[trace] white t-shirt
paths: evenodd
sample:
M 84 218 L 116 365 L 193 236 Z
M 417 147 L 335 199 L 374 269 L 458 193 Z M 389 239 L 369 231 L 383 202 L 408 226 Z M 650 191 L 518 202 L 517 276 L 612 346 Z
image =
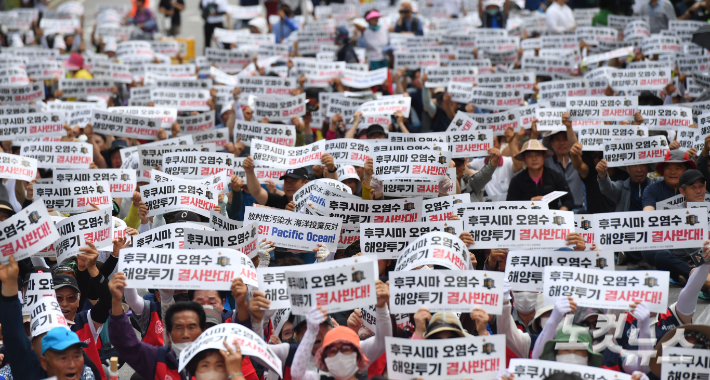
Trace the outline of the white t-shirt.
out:
M 495 196 L 500 195 L 504 200 L 507 195 L 508 190 L 511 180 L 516 173 L 513 170 L 513 161 L 512 157 L 503 156 L 503 165 L 496 168 L 490 181 L 485 186 L 485 190 L 488 196 Z M 473 170 L 478 171 L 482 169 L 485 165 L 485 157 L 474 159 L 469 161 L 469 165 Z
M 561 6 L 558 3 L 554 2 L 548 8 L 545 15 L 548 31 L 553 34 L 561 34 L 567 31 L 569 31 L 576 26 L 576 23 L 573 12 L 569 6 L 565 5 Z

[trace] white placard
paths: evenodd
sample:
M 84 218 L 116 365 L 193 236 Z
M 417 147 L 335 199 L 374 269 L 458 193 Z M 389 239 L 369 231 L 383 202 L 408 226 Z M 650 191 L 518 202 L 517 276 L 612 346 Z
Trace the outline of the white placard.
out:
M 427 222 L 435 222 L 448 221 L 450 217 L 456 213 L 457 205 L 462 205 L 470 202 L 470 196 L 467 194 L 457 194 L 424 200 L 422 203 L 423 210 L 422 211 L 422 221 Z
M 388 70 L 387 68 L 383 68 L 372 71 L 363 71 L 344 69 L 342 73 L 341 83 L 346 86 L 359 89 L 368 88 L 380 85 L 387 80 Z
M 375 304 L 377 300 L 375 285 L 375 280 L 378 279 L 377 261 L 369 257 L 354 257 L 340 260 L 309 265 L 306 270 L 299 267 L 285 272 L 291 304 L 291 312 L 295 315 L 306 315 L 316 304 L 331 313 L 348 310 L 365 305 Z
M 133 248 L 149 248 L 180 249 L 184 249 L 184 238 L 186 229 L 202 229 L 206 231 L 210 230 L 200 224 L 189 222 L 181 222 L 168 224 L 149 230 L 133 237 Z
M 583 269 L 596 269 L 611 271 L 615 271 L 614 252 L 610 251 L 555 251 L 551 250 L 543 251 L 508 251 L 505 267 L 505 276 L 509 282 L 512 291 L 526 291 L 543 292 L 543 276 L 544 268 L 549 266 L 582 268 Z
M 0 153 L 0 178 L 5 178 L 16 179 L 30 182 L 37 177 L 37 160 L 27 157 L 21 157 L 16 155 L 4 153 Z
M 294 269 L 297 270 L 302 268 L 286 267 L 261 267 L 257 268 L 257 272 L 259 287 L 264 293 L 266 298 L 270 301 L 269 310 L 277 310 L 287 308 L 291 306 L 286 279 L 285 271 Z M 302 266 L 303 269 L 309 268 L 309 266 Z
M 155 106 L 179 109 L 183 111 L 210 111 L 207 102 L 211 98 L 208 90 L 182 90 L 164 89 L 152 89 L 150 99 L 154 102 Z
M 129 84 L 133 82 L 133 76 L 131 73 L 128 65 L 110 62 L 98 62 L 94 64 L 92 72 L 95 79 L 107 80 L 119 83 Z
M 544 249 L 566 247 L 565 239 L 570 232 L 574 232 L 574 214 L 569 211 L 547 210 L 510 210 L 506 212 L 500 212 L 493 214 L 476 210 L 466 210 L 463 215 L 464 231 L 470 232 L 475 242 L 475 249 L 513 248 L 532 249 Z
M 451 158 L 447 143 L 421 143 L 417 142 L 411 143 L 404 143 L 381 141 L 374 141 L 372 153 L 374 173 L 379 180 L 413 179 L 430 180 L 441 180 L 446 174 Z
M 408 244 L 425 234 L 435 231 L 444 232 L 457 236 L 462 232 L 462 221 L 443 221 L 441 222 L 397 223 L 361 223 L 359 228 L 360 234 L 359 233 L 361 252 L 365 255 L 370 255 L 377 256 L 378 259 L 398 259 L 400 251 L 406 248 Z
M 169 175 L 177 176 L 184 179 L 201 179 L 225 171 L 230 178 L 234 171 L 232 171 L 234 155 L 230 153 L 200 152 L 175 152 L 163 154 L 161 167 L 164 172 Z
M 634 96 L 616 97 L 594 96 L 586 97 L 567 97 L 565 107 L 570 114 L 570 121 L 578 121 L 591 119 L 605 121 L 633 121 L 635 112 L 638 107 L 638 97 Z
M 111 96 L 113 84 L 110 80 L 94 79 L 74 79 L 60 78 L 59 83 L 59 90 L 63 91 L 62 98 L 85 98 L 89 96 Z
M 440 66 L 440 61 L 439 56 L 435 53 L 395 53 L 394 56 L 395 61 L 394 70 L 403 69 L 406 67 L 410 70 L 414 70 L 419 68 L 423 68 L 427 66 Z
M 458 237 L 454 236 L 447 232 L 434 231 L 421 236 L 409 244 L 400 254 L 396 261 L 395 271 L 408 271 L 420 268 L 425 265 L 436 265 L 443 266 L 452 270 L 469 270 L 471 265 L 470 256 L 465 244 Z
M 97 249 L 101 249 L 108 250 L 112 245 L 113 234 L 112 231 L 113 222 L 111 214 L 112 208 L 105 208 L 97 211 L 83 213 L 69 217 L 57 222 L 56 227 L 60 236 L 54 244 L 57 256 L 57 262 L 61 263 L 72 257 L 80 253 L 80 247 L 88 247 L 87 241 L 91 241 Z
M 670 151 L 665 136 L 659 135 L 658 136 L 610 141 L 604 143 L 604 157 L 609 167 L 613 167 L 633 165 L 661 162 L 669 159 L 670 155 Z
M 66 135 L 64 128 L 65 117 L 63 113 L 59 112 L 52 112 L 50 113 L 29 113 L 17 115 L 8 115 L 0 117 L 0 141 L 6 141 L 18 138 L 49 137 L 61 137 Z
M 585 365 L 579 365 L 559 362 L 552 360 L 512 359 L 511 359 L 509 363 L 509 372 L 515 375 L 515 379 L 526 380 L 542 380 L 558 373 L 563 373 L 571 375 L 576 375 L 585 378 L 600 379 L 631 380 L 631 376 L 622 372 L 609 370 Z M 608 16 L 613 18 L 613 15 Z M 662 378 L 667 380 L 667 377 Z
M 258 252 L 257 231 L 257 223 L 246 224 L 242 229 L 230 231 L 207 231 L 203 228 L 197 229 L 186 229 L 184 240 L 186 249 L 196 249 L 209 247 L 213 247 L 217 248 L 221 247 L 233 249 L 241 252 L 246 255 L 251 259 L 257 256 Z
M 422 210 L 422 198 L 382 200 L 375 201 L 371 200 L 354 199 L 326 196 L 324 200 L 325 210 L 325 216 L 340 218 L 343 223 L 349 223 L 359 225 L 362 223 L 412 223 L 420 221 Z
M 361 105 L 359 109 L 363 116 L 378 115 L 393 115 L 397 111 L 401 111 L 405 118 L 409 117 L 411 106 L 411 97 L 384 97 L 380 99 L 369 101 Z
M 661 365 L 661 379 L 690 379 L 692 378 L 701 379 L 710 377 L 710 369 L 707 364 L 710 359 L 710 350 L 704 349 L 667 346 L 662 346 L 662 357 L 653 358 L 650 360 L 658 360 Z M 670 361 L 661 361 L 668 358 Z M 680 339 L 685 342 L 685 337 Z
M 505 132 L 509 127 L 516 131 L 519 131 L 519 123 L 516 110 L 513 109 L 508 111 L 493 113 L 495 114 L 479 114 L 467 113 L 466 115 L 473 119 L 477 124 L 476 129 L 487 129 L 492 131 L 494 136 L 503 136 Z
M 43 202 L 39 199 L 35 198 L 36 201 L 29 206 L 4 221 L 0 222 L 0 231 L 4 231 L 0 236 L 0 264 L 8 265 L 11 254 L 18 261 L 25 259 L 37 253 L 50 245 L 60 237 L 50 216 Z M 14 232 L 14 235 L 9 235 Z
M 148 216 L 153 216 L 175 211 L 191 211 L 196 213 L 205 217 L 209 217 L 210 213 L 217 205 L 217 194 L 207 187 L 199 185 L 194 182 L 186 181 L 180 182 L 159 183 L 142 186 L 140 190 L 142 197 L 148 208 Z
M 229 248 L 184 250 L 176 254 L 173 249 L 143 248 L 130 248 L 122 250 L 117 267 L 119 271 L 124 272 L 128 286 L 136 288 L 148 288 L 153 286 L 162 289 L 229 290 L 234 279 L 240 276 L 246 285 L 257 286 L 256 270 L 251 261 L 241 252 Z
M 289 169 L 314 165 L 321 164 L 320 158 L 324 151 L 325 140 L 315 142 L 306 146 L 293 148 L 259 140 L 253 139 L 251 146 L 251 157 L 253 158 L 255 165 L 273 168 Z
M 241 136 L 241 142 L 250 148 L 252 140 L 258 140 L 284 146 L 291 147 L 295 146 L 296 136 L 296 131 L 294 125 L 276 124 L 271 124 L 237 120 L 234 125 L 234 141 L 237 141 Z
M 706 214 L 702 209 L 674 209 L 664 210 L 646 211 L 642 213 L 625 212 L 600 214 L 594 215 L 593 228 L 595 235 L 595 245 L 600 248 L 616 251 L 629 251 L 692 248 L 699 248 L 703 246 L 703 241 L 707 235 L 708 225 Z
M 0 86 L 0 104 L 15 103 L 28 103 L 36 101 L 42 101 L 45 97 L 45 87 L 43 82 L 38 81 L 28 85 L 18 86 Z
M 295 116 L 299 117 L 305 115 L 306 111 L 305 106 L 306 102 L 305 92 L 297 96 L 277 97 L 258 96 L 254 98 L 254 118 L 259 121 L 263 118 L 267 118 L 271 121 L 289 120 Z
M 157 137 L 157 132 L 161 127 L 162 121 L 140 116 L 126 115 L 94 109 L 92 109 L 91 123 L 95 132 L 103 134 L 136 139 L 155 140 Z
M 35 199 L 41 197 L 46 207 L 62 213 L 82 213 L 92 208 L 91 203 L 100 209 L 108 208 L 112 209 L 112 198 L 109 189 L 109 183 L 105 181 L 91 181 L 89 182 L 79 182 L 65 183 L 43 184 L 38 183 L 34 185 L 34 195 Z
M 240 221 L 233 220 L 222 215 L 214 210 L 210 210 L 210 217 L 209 226 L 217 231 L 230 231 L 242 228 L 244 223 Z
M 291 91 L 298 86 L 297 78 L 283 78 L 268 76 L 239 76 L 237 79 L 237 86 L 241 89 L 243 94 L 268 95 L 291 95 Z
M 578 140 L 583 146 L 583 150 L 588 151 L 603 151 L 605 143 L 615 140 L 644 137 L 648 137 L 648 129 L 644 126 L 622 125 L 616 126 L 605 126 L 583 127 L 578 130 Z
M 181 133 L 193 134 L 206 131 L 211 129 L 215 127 L 215 110 L 205 112 L 197 115 L 181 116 L 177 116 L 177 121 L 181 129 Z
M 163 156 L 167 154 L 179 152 L 199 152 L 201 153 L 212 152 L 216 149 L 215 145 L 206 143 L 204 144 L 194 144 L 186 145 L 182 144 L 176 145 L 148 145 L 144 144 L 139 146 L 138 150 L 139 160 L 139 170 L 148 172 L 163 164 Z M 192 140 L 192 135 L 188 137 Z
M 355 139 L 337 139 L 327 141 L 324 145 L 325 151 L 333 156 L 335 165 L 352 165 L 358 167 L 363 167 L 366 162 L 371 156 L 371 145 L 367 140 Z
M 613 71 L 609 73 L 609 85 L 616 91 L 630 91 L 628 90 L 640 91 L 644 90 L 655 91 L 664 89 L 671 80 L 671 75 L 672 69 L 670 65 L 667 69 L 656 70 L 652 69 L 629 69 Z
M 30 312 L 30 334 L 32 337 L 36 337 L 47 332 L 56 327 L 64 327 L 69 329 L 67 322 L 57 301 L 55 298 L 45 297 L 40 300 L 38 305 Z
M 394 380 L 407 380 L 419 377 L 431 379 L 462 379 L 493 380 L 499 372 L 505 368 L 506 349 L 505 336 L 500 334 L 485 336 L 468 336 L 460 338 L 444 339 L 415 340 L 391 337 L 385 337 L 388 378 Z M 415 352 L 421 353 L 415 356 Z
M 469 313 L 475 308 L 479 308 L 492 315 L 500 315 L 502 311 L 504 274 L 500 272 L 487 271 L 459 270 L 435 270 L 425 271 L 389 272 L 390 280 L 390 312 L 395 313 L 415 313 L 422 307 L 426 308 L 431 312 L 462 312 Z
M 649 130 L 667 130 L 673 127 L 688 127 L 693 124 L 692 109 L 686 107 L 674 106 L 639 106 L 638 110 L 641 114 L 644 120 L 643 125 L 648 126 Z
M 131 106 L 129 107 L 112 107 L 107 110 L 110 112 L 138 116 L 148 117 L 153 119 L 157 118 L 161 119 L 162 123 L 161 127 L 169 131 L 172 125 L 177 119 L 177 108 L 155 107 L 149 107 Z
M 508 89 L 517 89 L 525 94 L 529 94 L 533 93 L 533 86 L 536 82 L 536 76 L 535 72 L 516 72 L 518 71 L 510 73 L 489 73 L 478 75 L 476 78 L 478 85 L 482 87 L 492 87 Z
M 57 170 L 53 171 L 53 183 L 88 182 L 93 182 L 106 181 L 109 185 L 109 191 L 112 198 L 131 198 L 136 188 L 137 179 L 135 170 L 116 169 L 94 169 L 89 171 L 81 170 Z
M 573 297 L 579 306 L 605 309 L 628 310 L 629 304 L 636 300 L 643 301 L 651 312 L 662 313 L 666 312 L 668 307 L 669 277 L 670 273 L 666 271 L 625 271 L 622 275 L 604 270 L 549 266 L 544 268 L 543 280 L 544 296 L 545 305 L 554 305 L 555 301 L 562 297 Z
M 244 223 L 258 222 L 259 241 L 264 238 L 275 242 L 276 246 L 309 251 L 318 247 L 318 243 L 322 243 L 332 252 L 336 251 L 340 230 L 341 222 L 338 218 L 306 215 L 282 210 L 248 206 L 245 210 Z
M 27 288 L 23 295 L 22 316 L 31 315 L 31 312 L 39 302 L 41 302 L 43 298 L 47 297 L 56 300 L 56 294 L 52 280 L 54 275 L 50 272 L 39 272 L 30 274 L 29 280 L 26 284 Z
M 64 69 L 60 61 L 42 61 L 32 61 L 27 64 L 27 75 L 32 77 L 35 80 L 51 80 L 60 77 L 64 76 Z

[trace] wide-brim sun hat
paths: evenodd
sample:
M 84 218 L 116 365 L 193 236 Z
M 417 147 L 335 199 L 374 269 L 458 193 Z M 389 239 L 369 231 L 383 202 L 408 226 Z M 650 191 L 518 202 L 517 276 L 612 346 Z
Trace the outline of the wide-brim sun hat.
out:
M 554 154 L 550 150 L 543 146 L 539 140 L 531 139 L 524 143 L 521 150 L 514 158 L 520 161 L 524 159 L 525 152 L 530 151 L 537 151 L 545 153 L 545 157 L 550 157 Z

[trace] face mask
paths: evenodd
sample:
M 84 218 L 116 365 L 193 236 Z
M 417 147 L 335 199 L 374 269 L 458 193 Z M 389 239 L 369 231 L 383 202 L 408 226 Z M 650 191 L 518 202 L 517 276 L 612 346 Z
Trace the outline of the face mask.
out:
M 210 371 L 197 374 L 194 375 L 196 380 L 223 380 L 226 376 L 224 372 L 219 372 L 212 370 Z
M 535 306 L 537 298 L 537 292 L 514 292 L 514 306 L 516 310 L 520 313 L 527 314 L 535 311 Z
M 556 356 L 556 361 L 559 362 L 571 364 L 583 365 L 587 365 L 588 359 L 585 357 L 580 356 L 573 353 L 569 353 L 571 354 L 557 355 Z
M 181 352 L 185 349 L 191 345 L 191 342 L 178 343 L 172 342 L 171 347 L 175 353 L 178 358 L 179 358 Z
M 347 355 L 339 351 L 334 357 L 327 357 L 323 360 L 327 366 L 329 372 L 337 379 L 348 379 L 354 375 L 358 371 L 357 360 L 357 351 Z
M 550 317 L 542 317 L 540 321 L 541 327 L 543 327 L 544 328 L 549 318 Z
M 379 30 L 381 26 L 379 25 L 374 26 L 370 25 L 369 26 L 370 29 L 375 31 Z

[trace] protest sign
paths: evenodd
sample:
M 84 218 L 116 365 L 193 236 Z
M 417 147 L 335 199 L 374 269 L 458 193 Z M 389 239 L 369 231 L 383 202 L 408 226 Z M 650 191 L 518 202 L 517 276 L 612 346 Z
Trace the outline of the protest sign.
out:
M 210 111 L 196 115 L 182 116 L 178 116 L 176 120 L 180 126 L 181 130 L 181 133 L 195 134 L 209 130 L 215 127 L 215 111 Z
M 38 81 L 28 85 L 18 86 L 0 86 L 0 104 L 15 103 L 27 103 L 44 99 L 45 97 L 45 88 L 43 82 Z
M 78 126 L 81 128 L 85 127 L 88 124 L 92 122 L 92 118 L 93 108 L 80 108 L 69 112 L 68 117 L 67 123 L 71 126 Z
M 451 97 L 452 101 L 460 103 L 466 103 L 470 102 L 474 98 L 472 93 L 474 88 L 474 83 L 464 83 L 448 82 L 447 91 Z
M 413 179 L 432 180 L 440 180 L 446 175 L 451 157 L 447 143 L 395 143 L 375 140 L 372 152 L 374 173 L 379 180 Z
M 234 249 L 246 255 L 251 259 L 257 256 L 258 252 L 257 229 L 257 223 L 246 224 L 243 228 L 230 231 L 205 231 L 204 228 L 194 229 L 186 229 L 184 239 L 186 248 L 191 249 L 207 247 L 213 247 L 217 248 L 221 247 Z
M 446 132 L 465 132 L 478 130 L 478 125 L 476 121 L 471 118 L 469 114 L 459 111 L 457 111 L 456 115 L 447 128 Z
M 685 197 L 681 194 L 677 195 L 666 199 L 665 200 L 656 202 L 656 210 L 661 210 L 680 209 L 685 208 L 685 204 L 686 202 Z M 704 202 L 710 202 L 710 194 L 706 193 L 704 198 Z M 703 203 L 701 202 L 690 202 L 693 203 Z
M 163 156 L 167 154 L 180 152 L 203 153 L 213 152 L 216 148 L 215 144 L 207 143 L 202 144 L 193 144 L 189 145 L 185 144 L 171 145 L 156 145 L 144 144 L 138 147 L 139 167 L 140 171 L 148 173 L 145 175 L 141 174 L 141 177 L 148 177 L 149 171 L 163 165 Z M 193 139 L 191 135 L 189 139 Z
M 708 221 L 704 212 L 699 209 L 672 209 L 664 210 L 646 211 L 642 213 L 623 212 L 615 213 L 598 214 L 594 216 L 593 227 L 595 234 L 595 245 L 600 248 L 616 251 L 632 251 L 662 249 L 701 248 L 707 235 Z
M 0 117 L 0 141 L 12 140 L 18 138 L 29 138 L 41 136 L 46 137 L 56 136 L 61 137 L 66 135 L 64 128 L 65 119 L 64 114 L 57 112 L 49 113 L 31 113 L 16 115 L 8 115 Z
M 137 116 L 148 117 L 152 119 L 161 119 L 161 128 L 165 129 L 169 131 L 172 125 L 177 119 L 177 108 L 159 107 L 148 107 L 130 106 L 128 107 L 110 107 L 107 111 L 122 114 Z
M 87 242 L 92 242 L 97 249 L 109 250 L 112 245 L 113 234 L 112 231 L 113 222 L 111 214 L 112 208 L 105 208 L 97 211 L 83 213 L 66 218 L 56 223 L 56 227 L 60 236 L 54 244 L 58 262 L 62 262 L 81 253 L 79 248 L 88 246 Z
M 90 181 L 88 182 L 78 182 L 64 183 L 42 184 L 37 183 L 33 186 L 35 199 L 41 197 L 47 207 L 63 213 L 82 213 L 92 208 L 91 203 L 100 209 L 111 208 L 112 202 L 112 198 L 109 189 L 110 187 L 107 181 Z
M 145 117 L 130 115 L 124 115 L 111 112 L 93 109 L 91 119 L 93 130 L 97 133 L 137 139 L 153 140 L 157 138 L 157 133 L 161 126 L 161 121 Z
M 32 310 L 30 312 L 30 336 L 36 337 L 47 332 L 56 327 L 63 327 L 69 329 L 67 322 L 57 301 L 56 298 L 48 297 L 44 297 L 38 301 L 38 305 Z
M 504 334 L 483 336 L 469 336 L 461 338 L 445 339 L 412 340 L 403 338 L 385 337 L 388 378 L 394 380 L 406 380 L 414 378 L 443 379 L 468 379 L 493 380 L 500 371 L 505 368 L 506 343 Z
M 641 114 L 644 120 L 643 125 L 648 126 L 649 130 L 666 130 L 671 127 L 688 127 L 693 123 L 692 112 L 691 108 L 675 106 L 639 106 L 638 110 Z
M 476 249 L 501 248 L 530 248 L 535 249 L 558 248 L 566 246 L 566 238 L 569 233 L 574 231 L 574 214 L 569 211 L 547 210 L 511 210 L 493 215 L 477 210 L 466 210 L 463 215 L 464 231 L 470 232 L 476 244 Z
M 153 248 L 176 249 L 184 249 L 184 243 L 185 229 L 201 229 L 205 231 L 212 230 L 205 227 L 201 224 L 190 222 L 181 222 L 168 224 L 149 230 L 133 237 L 133 248 Z
M 358 225 L 361 223 L 385 223 L 404 222 L 411 223 L 419 221 L 422 213 L 422 198 L 383 200 L 368 200 L 341 198 L 330 196 L 326 196 L 324 200 L 325 208 L 325 215 L 329 217 L 333 217 L 342 219 L 342 223 L 349 223 Z
M 426 265 L 438 265 L 443 266 L 452 270 L 471 270 L 469 253 L 464 243 L 456 236 L 454 236 L 447 232 L 435 231 L 421 236 L 409 244 L 400 254 L 396 261 L 395 271 L 405 271 L 414 270 Z
M 387 78 L 388 72 L 386 68 L 369 71 L 361 71 L 346 69 L 342 71 L 343 77 L 342 75 L 341 81 L 344 86 L 361 89 L 368 88 L 381 85 Z
M 493 131 L 493 136 L 503 136 L 505 132 L 509 127 L 516 131 L 519 130 L 519 125 L 517 113 L 514 109 L 508 111 L 493 113 L 495 114 L 480 114 L 466 113 L 467 116 L 474 120 L 477 124 L 476 129 L 485 129 Z
M 490 73 L 478 75 L 476 78 L 478 85 L 482 87 L 492 87 L 508 89 L 519 89 L 523 94 L 533 93 L 533 86 L 536 81 L 536 74 L 533 72 L 516 72 L 514 73 Z
M 308 145 L 301 147 L 292 148 L 269 142 L 253 139 L 251 149 L 251 157 L 253 158 L 255 165 L 283 169 L 290 169 L 296 167 L 303 167 L 317 164 L 321 164 L 320 158 L 324 151 L 323 145 L 326 141 L 318 141 Z
M 222 215 L 215 210 L 211 210 L 210 213 L 209 227 L 213 228 L 216 231 L 230 231 L 239 229 L 243 227 L 243 222 L 239 221 L 233 220 Z
M 283 78 L 268 76 L 250 76 L 252 77 L 239 76 L 237 79 L 237 86 L 241 89 L 243 94 L 270 95 L 291 95 L 291 91 L 297 87 L 298 83 L 296 78 Z
M 545 210 L 549 209 L 547 202 L 537 201 L 486 201 L 484 202 L 476 202 L 460 204 L 456 206 L 456 213 L 461 219 L 467 210 Z
M 314 209 L 322 214 L 325 210 L 325 197 L 329 196 L 356 199 L 361 199 L 361 198 L 351 194 L 352 190 L 346 185 L 339 181 L 327 178 L 323 178 L 310 181 L 299 189 L 293 196 L 293 200 L 295 203 L 295 210 L 299 212 L 309 203 Z
M 473 87 L 472 94 L 471 104 L 478 108 L 497 111 L 500 110 L 506 110 L 520 106 L 524 101 L 523 93 L 522 90 L 514 89 L 494 89 L 482 87 Z
M 283 146 L 292 147 L 295 145 L 296 137 L 296 131 L 293 125 L 261 123 L 241 120 L 237 120 L 234 125 L 234 142 L 240 139 L 245 146 L 250 147 L 252 140 L 259 140 Z
M 638 107 L 638 97 L 634 96 L 613 97 L 597 96 L 588 96 L 584 97 L 567 97 L 565 107 L 570 114 L 570 120 L 572 121 L 589 119 L 605 121 L 633 121 L 635 112 Z
M 377 100 L 368 101 L 360 106 L 359 110 L 363 116 L 378 115 L 393 115 L 397 111 L 401 111 L 405 118 L 409 117 L 411 106 L 411 97 L 403 97 L 391 96 L 389 97 L 383 97 Z
M 422 221 L 429 222 L 449 221 L 450 216 L 455 215 L 457 206 L 465 203 L 469 203 L 470 199 L 470 196 L 466 194 L 456 194 L 458 195 L 453 195 L 424 200 L 422 203 L 423 210 L 422 211 Z
M 286 323 L 290 317 L 290 308 L 285 308 L 277 310 L 271 317 L 270 320 L 273 326 L 275 334 L 280 335 L 283 328 Z
M 184 181 L 176 182 L 160 183 L 141 186 L 140 191 L 148 209 L 148 216 L 153 216 L 175 211 L 191 211 L 206 217 L 209 217 L 210 210 L 217 206 L 217 194 L 207 187 L 188 181 Z
M 56 300 L 56 295 L 53 283 L 53 275 L 50 271 L 46 272 L 30 273 L 29 280 L 26 284 L 26 289 L 23 293 L 22 316 L 30 315 L 37 304 L 41 302 L 44 297 Z
M 566 363 L 550 360 L 514 359 L 510 359 L 508 372 L 515 375 L 515 379 L 526 380 L 542 380 L 550 377 L 555 374 L 560 373 L 571 375 L 576 375 L 583 378 L 598 379 L 631 380 L 631 375 L 616 371 L 609 370 L 586 365 L 581 365 Z M 662 378 L 667 380 L 667 377 Z
M 641 48 L 643 54 L 649 56 L 657 54 L 677 54 L 681 53 L 681 46 L 676 36 L 670 36 L 654 35 L 654 36 L 647 38 L 642 41 Z
M 325 217 L 302 214 L 281 210 L 251 207 L 247 206 L 245 212 L 244 223 L 258 222 L 259 241 L 263 238 L 275 242 L 276 246 L 294 249 L 311 250 L 318 247 L 318 243 L 324 244 L 329 250 L 334 252 L 337 248 L 337 243 L 340 231 L 341 221 L 334 217 Z
M 526 291 L 543 292 L 543 276 L 544 268 L 549 266 L 607 270 L 613 272 L 615 268 L 614 255 L 613 251 L 585 251 L 581 252 L 571 251 L 555 251 L 551 250 L 537 251 L 524 250 L 526 251 L 508 251 L 505 267 L 505 276 L 509 282 L 512 291 Z
M 240 51 L 220 49 L 207 47 L 205 50 L 205 56 L 210 64 L 216 64 L 219 70 L 223 70 L 228 73 L 235 73 L 241 70 L 252 62 L 253 57 L 253 53 L 245 51 Z
M 51 80 L 58 77 L 62 77 L 65 72 L 63 67 L 59 61 L 35 61 L 27 63 L 27 75 L 32 77 L 35 80 Z
M 0 153 L 0 178 L 5 178 L 16 179 L 30 182 L 37 177 L 37 160 L 27 157 L 20 157 L 16 155 L 4 153 Z
M 386 197 L 409 198 L 413 197 L 426 198 L 434 198 L 439 196 L 439 181 L 404 180 L 390 180 L 388 181 L 384 181 L 383 185 L 384 187 L 383 192 Z M 446 175 L 450 178 L 455 178 L 455 168 L 449 168 Z M 452 194 L 455 190 L 455 185 L 452 181 L 452 186 L 445 192 L 448 194 Z
M 611 141 L 605 142 L 603 147 L 604 157 L 609 167 L 614 167 L 662 162 L 669 159 L 670 155 L 670 151 L 665 136 L 657 135 L 658 136 L 640 138 L 626 139 L 618 141 Z
M 111 96 L 113 84 L 110 80 L 92 79 L 75 79 L 59 78 L 59 90 L 63 91 L 61 98 L 85 98 L 89 96 Z
M 119 83 L 130 84 L 133 80 L 133 76 L 131 73 L 128 65 L 124 64 L 109 62 L 103 61 L 105 62 L 97 62 L 94 66 L 92 72 L 95 79 L 107 80 Z M 53 78 L 46 78 L 48 79 L 54 79 Z
M 690 379 L 695 378 L 697 379 L 710 378 L 710 370 L 709 366 L 710 360 L 710 350 L 692 347 L 688 348 L 682 347 L 676 347 L 669 345 L 664 345 L 662 348 L 662 356 L 651 360 L 658 360 L 661 365 L 661 379 Z
M 626 69 L 613 71 L 609 73 L 610 78 L 609 85 L 616 91 L 639 90 L 637 91 L 647 90 L 651 91 L 662 90 L 671 80 L 672 67 L 670 65 L 665 69 L 658 70 L 648 69 Z
M 163 289 L 227 290 L 229 290 L 234 279 L 240 276 L 246 285 L 257 286 L 256 270 L 251 261 L 241 252 L 229 248 L 183 250 L 176 254 L 173 249 L 145 248 L 122 249 L 117 268 L 126 275 L 126 281 L 129 287 L 143 288 L 153 286 Z
M 53 183 L 57 184 L 64 182 L 93 182 L 106 181 L 109 185 L 109 191 L 112 198 L 131 198 L 136 188 L 136 173 L 134 170 L 114 169 L 94 169 L 90 171 L 80 170 L 57 170 L 53 171 Z
M 25 70 L 18 67 L 8 67 L 0 69 L 0 85 L 25 85 L 29 84 L 29 79 Z
M 477 82 L 478 76 L 477 78 L 478 69 L 474 67 L 449 67 L 451 66 L 441 67 L 429 66 L 424 69 L 427 76 L 427 80 L 424 84 L 425 88 L 447 87 L 450 83 L 470 85 Z
M 351 165 L 362 168 L 370 157 L 371 147 L 370 143 L 365 140 L 357 139 L 337 139 L 327 141 L 324 145 L 325 151 L 333 156 L 334 162 L 337 165 Z
M 392 313 L 416 313 L 420 308 L 425 307 L 431 312 L 462 312 L 469 313 L 475 308 L 480 308 L 489 314 L 500 315 L 502 311 L 503 299 L 503 286 L 504 276 L 502 272 L 459 270 L 435 270 L 433 271 L 412 271 L 404 272 L 398 271 L 390 272 L 390 309 Z
M 329 313 L 348 310 L 365 305 L 375 304 L 377 300 L 375 282 L 378 278 L 377 262 L 374 258 L 366 257 L 353 257 L 340 260 L 313 264 L 304 269 L 297 267 L 292 270 L 287 269 L 285 273 L 291 305 L 291 313 L 295 315 L 305 315 L 315 306 L 323 307 Z
M 290 120 L 293 116 L 300 117 L 306 114 L 305 105 L 307 101 L 304 93 L 296 96 L 280 97 L 272 97 L 262 96 L 254 97 L 254 118 L 259 121 L 263 118 L 267 118 L 271 121 L 279 121 Z
M 232 344 L 236 339 L 240 352 L 260 363 L 282 378 L 282 363 L 279 358 L 263 339 L 249 329 L 237 324 L 219 324 L 208 329 L 201 333 L 199 337 L 187 348 L 181 352 L 179 359 L 179 370 L 182 371 L 185 367 L 198 353 L 208 349 L 220 350 L 225 351 L 224 342 L 227 342 L 233 351 L 237 347 Z
M 162 159 L 161 168 L 166 174 L 171 175 L 178 176 L 185 179 L 201 179 L 225 171 L 230 178 L 233 173 L 232 168 L 234 155 L 230 153 L 200 152 L 174 152 L 170 153 L 164 153 Z
M 628 310 L 629 304 L 636 300 L 643 301 L 651 312 L 666 313 L 668 305 L 669 281 L 669 271 L 625 271 L 623 275 L 611 273 L 605 270 L 582 268 L 546 266 L 544 270 L 543 279 L 543 291 L 545 305 L 553 305 L 558 298 L 565 297 L 573 297 L 579 306 L 605 309 Z
M 29 112 L 29 104 L 11 104 L 7 105 L 0 105 L 0 116 L 6 116 L 20 114 L 25 114 Z
M 93 157 L 93 150 L 90 144 L 71 142 L 45 142 L 39 144 L 35 142 L 30 142 L 21 144 L 20 153 L 21 156 L 36 159 L 38 168 L 49 168 L 88 169 Z
M 208 90 L 184 90 L 164 89 L 160 88 L 158 89 L 152 89 L 150 98 L 153 103 L 158 107 L 177 108 L 175 109 L 194 111 L 210 111 L 207 102 L 211 98 Z
M 619 140 L 642 137 L 648 137 L 648 128 L 645 126 L 620 125 L 618 126 L 599 126 L 583 127 L 578 130 L 578 140 L 583 146 L 583 151 L 604 151 L 605 144 L 614 140 Z
M 9 256 L 13 256 L 17 262 L 33 255 L 50 245 L 60 237 L 50 216 L 44 203 L 35 198 L 37 201 L 4 221 L 0 222 L 0 263 L 5 265 L 9 263 Z
M 435 231 L 444 232 L 457 236 L 462 232 L 462 221 L 455 221 L 403 223 L 361 223 L 359 228 L 360 234 L 359 233 L 361 252 L 365 255 L 376 255 L 378 259 L 398 259 L 400 251 L 404 250 L 411 242 L 425 234 Z
M 266 298 L 271 301 L 268 310 L 277 310 L 286 308 L 290 308 L 291 304 L 286 281 L 286 276 L 285 272 L 289 270 L 296 270 L 310 267 L 295 268 L 297 267 L 284 266 L 286 267 L 261 267 L 257 268 L 257 272 L 259 288 L 264 292 Z
M 395 61 L 394 70 L 407 68 L 410 70 L 414 70 L 419 68 L 423 68 L 427 66 L 441 66 L 439 58 L 436 53 L 395 53 L 394 56 Z
M 192 133 L 193 139 L 197 144 L 214 144 L 216 148 L 223 149 L 227 144 L 229 142 L 228 129 L 224 128 L 218 129 L 212 129 L 202 132 Z

